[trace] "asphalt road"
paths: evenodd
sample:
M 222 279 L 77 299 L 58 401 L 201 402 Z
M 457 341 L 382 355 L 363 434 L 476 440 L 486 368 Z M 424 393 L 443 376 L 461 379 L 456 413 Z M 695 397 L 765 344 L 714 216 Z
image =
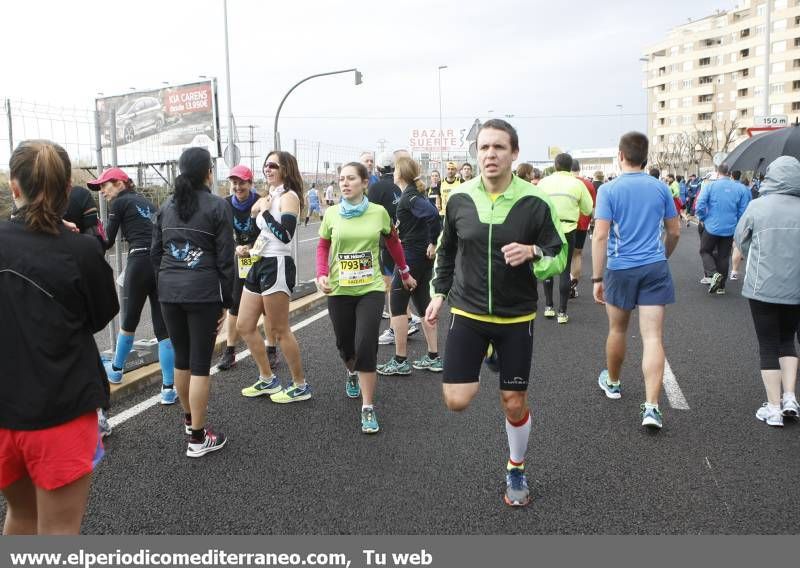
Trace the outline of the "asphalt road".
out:
M 376 405 L 382 431 L 373 437 L 360 434 L 359 402 L 345 397 L 343 368 L 337 357 L 330 320 L 325 316 L 298 331 L 305 371 L 314 391 L 311 401 L 275 406 L 267 399 L 244 399 L 238 391 L 255 380 L 256 370 L 250 358 L 213 379 L 209 422 L 230 436 L 227 448 L 198 460 L 186 458 L 180 408 L 155 406 L 119 425 L 106 443 L 107 455 L 96 472 L 83 531 L 95 534 L 646 534 L 797 533 L 800 496 L 794 486 L 800 459 L 800 424 L 772 429 L 753 418 L 764 397 L 758 369 L 757 346 L 746 301 L 739 295 L 740 283 L 730 283 L 727 297 L 709 296 L 697 281 L 701 275 L 696 228 L 685 229 L 671 264 L 679 301 L 668 309 L 665 337 L 666 354 L 689 408 L 677 411 L 662 397 L 665 428 L 656 434 L 641 428 L 638 410 L 644 394 L 640 368 L 641 345 L 634 315 L 620 401 L 607 400 L 595 383 L 598 372 L 604 367 L 605 311 L 591 301 L 589 280 L 581 282 L 580 297 L 570 304 L 571 323 L 562 327 L 541 317 L 535 323 L 533 377 L 529 393 L 533 419 L 527 469 L 533 500 L 525 509 L 510 509 L 502 503 L 507 446 L 496 376 L 484 369 L 480 394 L 468 410 L 458 415 L 443 408 L 439 376 L 418 370 L 410 377 L 380 378 Z M 116 406 L 113 415 L 157 393 L 155 387 Z M 425 353 L 424 339 L 415 335 L 409 346 L 411 357 Z M 392 356 L 392 347 L 380 347 L 380 361 Z M 443 347 L 446 325 L 439 326 Z M 286 378 L 285 363 L 277 371 Z

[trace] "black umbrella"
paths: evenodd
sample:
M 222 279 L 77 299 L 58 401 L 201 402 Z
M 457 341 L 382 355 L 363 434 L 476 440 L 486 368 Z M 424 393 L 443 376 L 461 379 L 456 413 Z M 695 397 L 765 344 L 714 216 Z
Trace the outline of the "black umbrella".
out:
M 738 170 L 743 171 L 765 172 L 768 165 L 778 157 L 786 155 L 800 159 L 800 126 L 794 125 L 763 134 L 756 135 L 743 142 L 727 155 L 723 162 L 728 166 L 730 171 Z

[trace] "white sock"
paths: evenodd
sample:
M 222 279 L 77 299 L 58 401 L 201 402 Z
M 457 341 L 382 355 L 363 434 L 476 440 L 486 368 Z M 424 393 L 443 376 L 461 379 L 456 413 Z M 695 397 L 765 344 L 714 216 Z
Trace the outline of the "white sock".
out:
M 374 409 L 373 405 L 362 405 L 362 411 L 365 410 L 370 409 Z
M 645 408 L 653 409 L 658 410 L 659 408 L 658 404 L 655 404 L 645 403 Z
M 796 396 L 795 393 L 791 392 L 784 392 L 782 396 L 783 401 L 785 401 L 796 400 Z
M 525 459 L 531 428 L 531 420 L 530 413 L 528 410 L 523 423 L 517 426 L 511 424 L 507 418 L 505 423 L 509 446 L 510 454 L 510 460 L 513 465 L 523 464 Z

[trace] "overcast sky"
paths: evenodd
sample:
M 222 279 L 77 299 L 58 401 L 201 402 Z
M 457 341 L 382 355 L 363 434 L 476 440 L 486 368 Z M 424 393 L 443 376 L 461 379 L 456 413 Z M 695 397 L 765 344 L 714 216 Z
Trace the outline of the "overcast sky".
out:
M 356 67 L 364 73 L 364 83 L 356 88 L 352 75 L 325 77 L 305 83 L 290 96 L 281 113 L 282 140 L 295 138 L 374 149 L 379 138 L 386 139 L 388 148 L 405 147 L 412 128 L 438 128 L 437 66 L 448 65 L 442 73 L 444 127 L 468 128 L 474 119 L 509 114 L 519 131 L 522 159 L 544 159 L 549 144 L 568 149 L 614 146 L 620 132 L 619 104 L 623 104 L 623 129 L 645 129 L 645 97 L 640 57 L 648 46 L 661 40 L 671 27 L 735 6 L 733 0 L 673 0 L 669 2 L 642 2 L 631 0 L 557 2 L 504 0 L 408 0 L 404 2 L 304 0 L 288 1 L 229 0 L 232 102 L 238 125 L 259 124 L 269 132 L 277 105 L 292 83 L 310 74 Z M 4 2 L 0 50 L 4 55 L 0 96 L 92 108 L 95 93 L 113 94 L 197 80 L 198 75 L 218 76 L 221 114 L 227 115 L 222 0 L 139 0 L 135 2 L 82 1 L 76 2 Z

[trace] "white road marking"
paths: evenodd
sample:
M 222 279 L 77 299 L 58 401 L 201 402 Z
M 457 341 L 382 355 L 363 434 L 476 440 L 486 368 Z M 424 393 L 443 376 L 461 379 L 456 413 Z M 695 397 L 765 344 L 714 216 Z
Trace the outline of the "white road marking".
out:
M 674 374 L 667 360 L 665 359 L 663 382 L 664 389 L 670 404 L 673 409 L 688 410 L 689 406 L 685 398 Z
M 140 403 L 108 419 L 110 426 L 114 428 L 154 406 L 160 404 L 160 394 L 147 399 Z M 297 323 L 290 328 L 294 332 L 304 328 L 322 318 L 328 315 L 328 310 L 326 309 Z M 250 350 L 246 349 L 236 355 L 235 360 L 239 361 L 250 356 Z M 220 370 L 214 365 L 210 371 L 210 375 L 216 375 Z

